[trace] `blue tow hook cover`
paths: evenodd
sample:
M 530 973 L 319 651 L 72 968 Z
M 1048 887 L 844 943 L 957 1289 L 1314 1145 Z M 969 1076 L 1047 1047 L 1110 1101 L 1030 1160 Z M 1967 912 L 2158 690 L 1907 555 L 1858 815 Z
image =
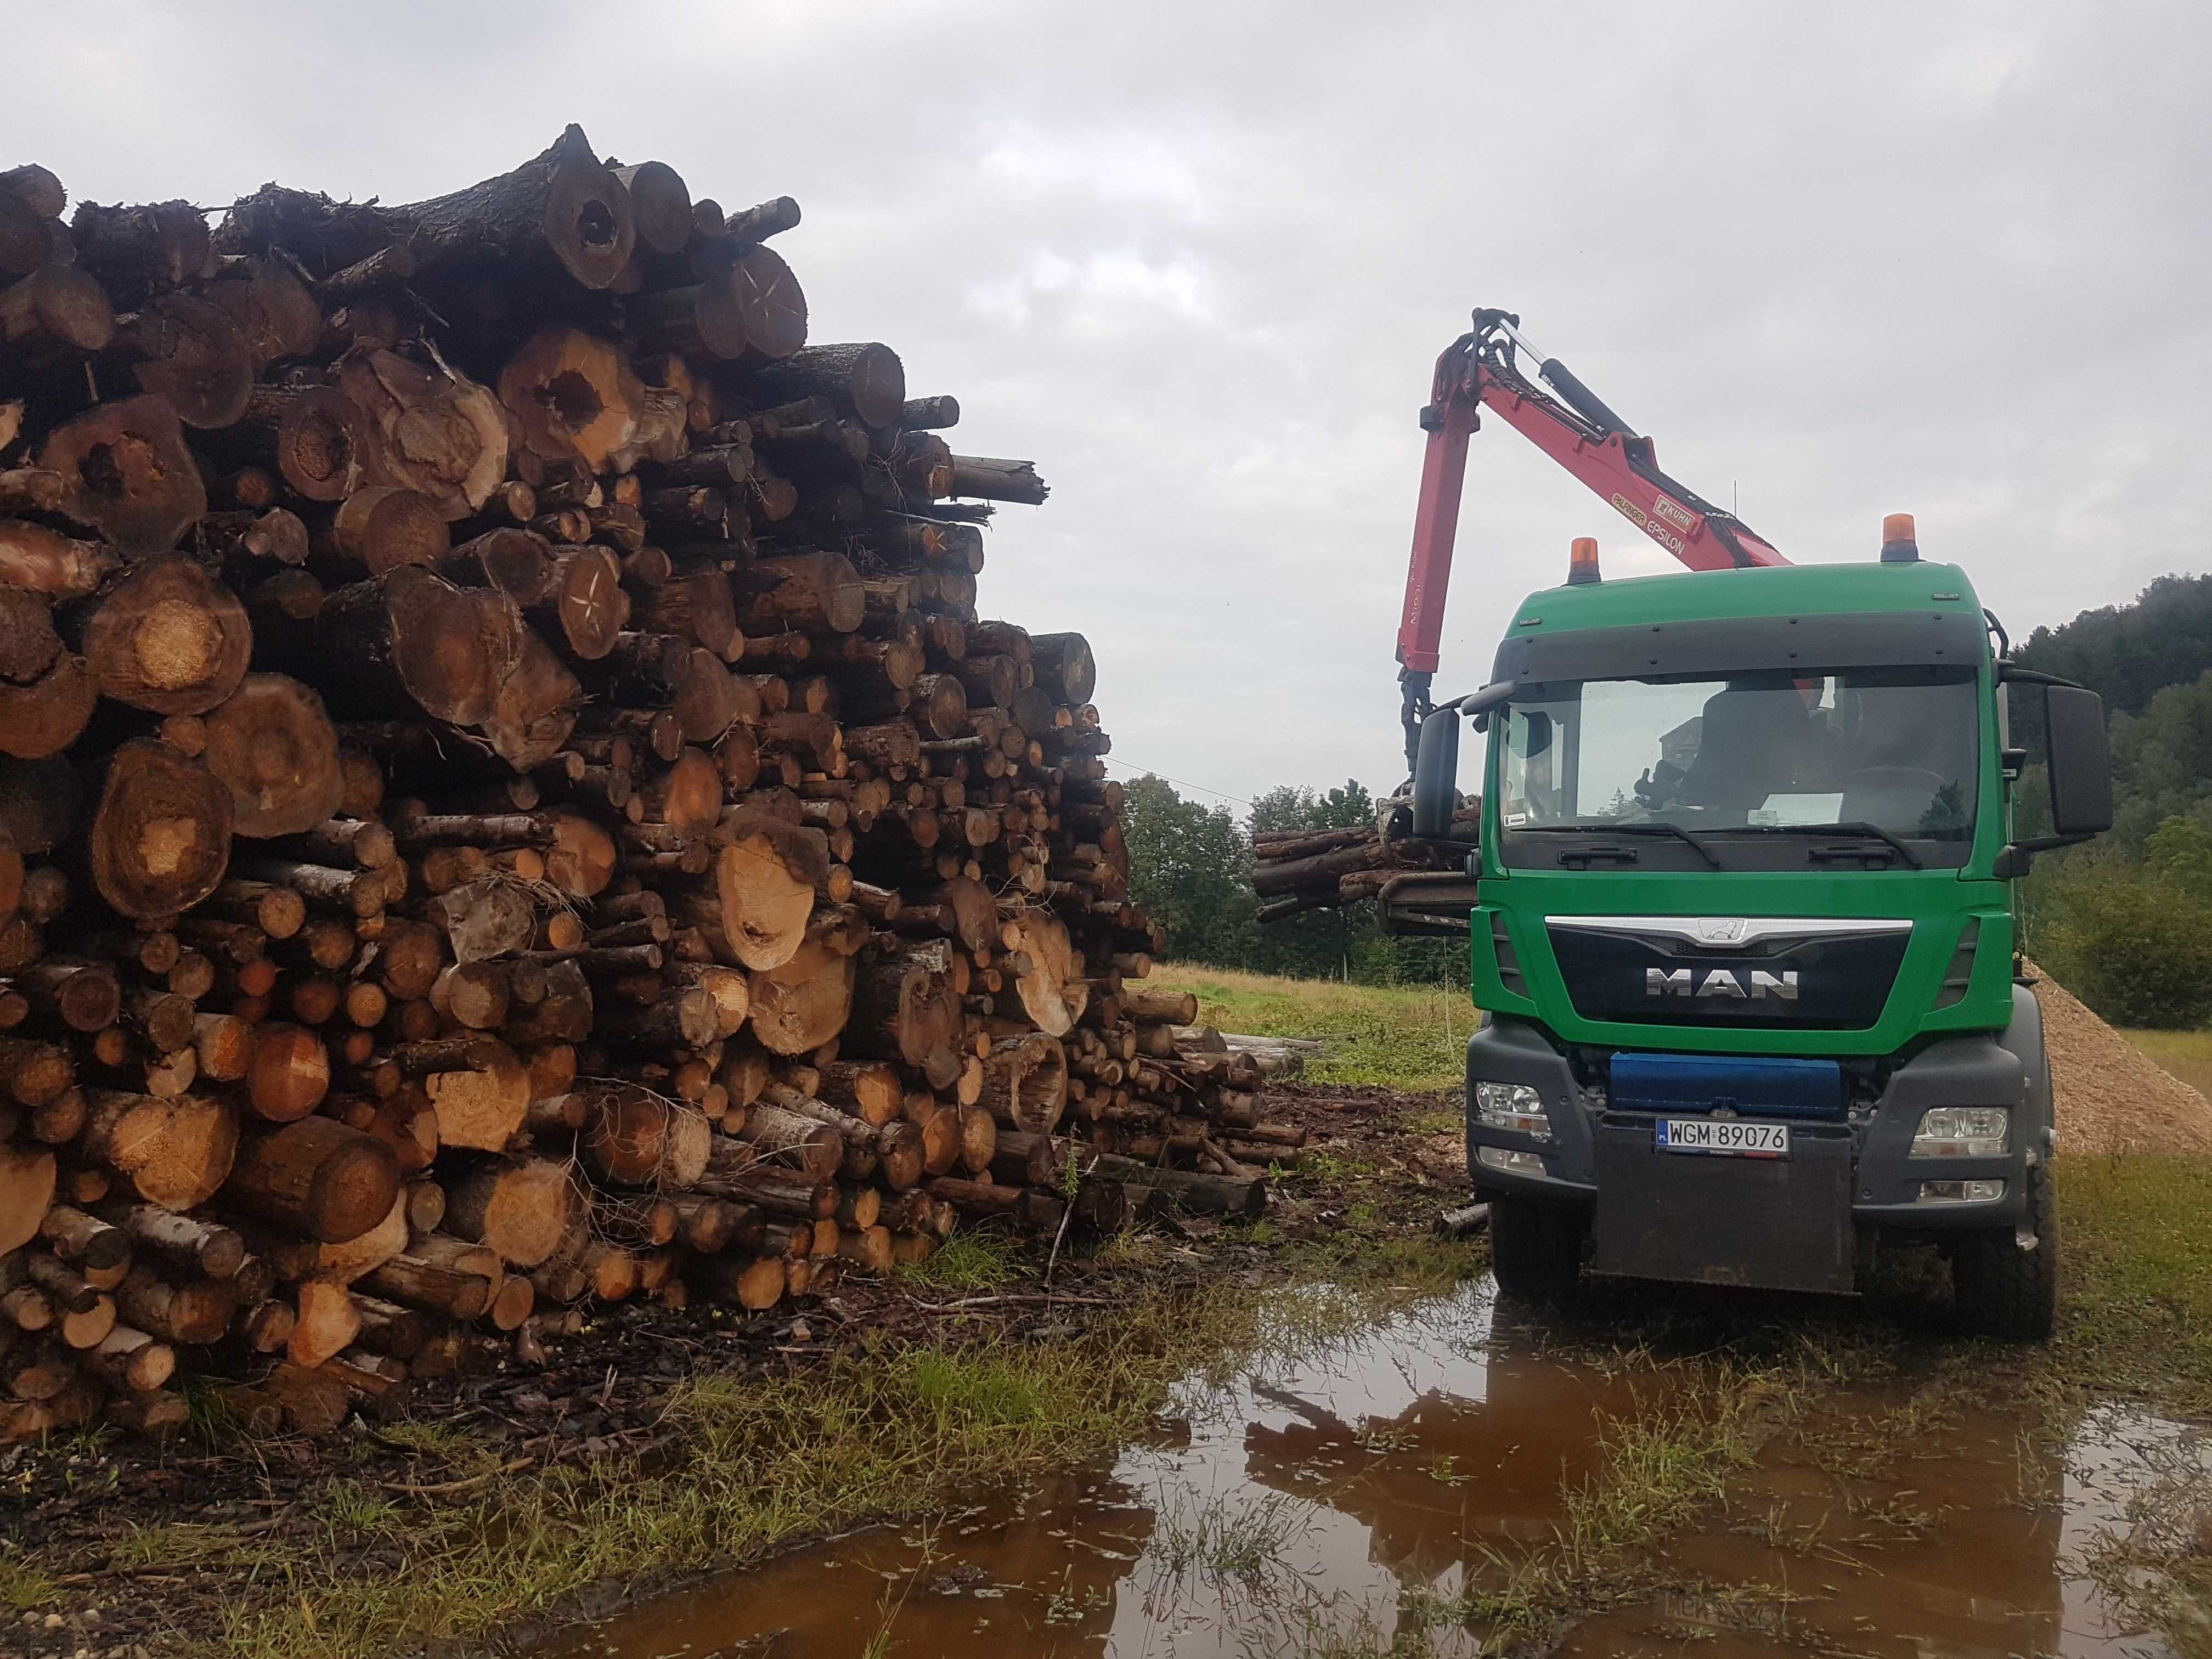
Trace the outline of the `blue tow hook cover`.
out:
M 1608 1103 L 1612 1109 L 1628 1111 L 1708 1113 L 1724 1107 L 1741 1115 L 1841 1119 L 1846 1104 L 1842 1068 L 1835 1060 L 1622 1052 L 1613 1056 Z

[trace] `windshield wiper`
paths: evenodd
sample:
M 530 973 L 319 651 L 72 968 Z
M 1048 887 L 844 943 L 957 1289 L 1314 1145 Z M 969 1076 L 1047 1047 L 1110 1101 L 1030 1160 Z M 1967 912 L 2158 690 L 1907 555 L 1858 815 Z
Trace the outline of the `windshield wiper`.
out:
M 1906 842 L 1886 829 L 1865 821 L 1851 821 L 1829 824 L 1806 824 L 1730 826 L 1729 832 L 1765 835 L 1864 836 L 1873 838 L 1883 842 L 1913 869 L 1925 868 L 1924 864 Z
M 1714 870 L 1723 870 L 1726 866 L 1703 838 L 1681 826 L 1662 820 L 1523 826 L 1527 830 L 1540 830 L 1546 833 L 1647 835 L 1670 835 L 1690 845 Z

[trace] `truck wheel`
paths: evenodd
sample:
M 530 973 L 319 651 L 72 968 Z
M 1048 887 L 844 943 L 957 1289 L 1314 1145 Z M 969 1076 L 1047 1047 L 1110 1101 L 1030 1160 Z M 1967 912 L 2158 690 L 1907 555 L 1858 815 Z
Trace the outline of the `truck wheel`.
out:
M 2028 1224 L 2039 1240 L 2033 1250 L 2019 1249 L 2013 1229 L 1996 1229 L 1964 1237 L 1955 1247 L 1952 1264 L 1956 1320 L 1963 1333 L 2020 1341 L 2043 1341 L 2051 1335 L 2056 1308 L 2058 1239 L 2053 1201 L 2046 1167 L 2039 1164 L 2027 1171 Z
M 1522 1196 L 1497 1196 L 1492 1200 L 1490 1223 L 1493 1271 L 1501 1291 L 1538 1303 L 1556 1302 L 1571 1295 L 1578 1281 L 1587 1224 L 1582 1212 L 1575 1208 Z

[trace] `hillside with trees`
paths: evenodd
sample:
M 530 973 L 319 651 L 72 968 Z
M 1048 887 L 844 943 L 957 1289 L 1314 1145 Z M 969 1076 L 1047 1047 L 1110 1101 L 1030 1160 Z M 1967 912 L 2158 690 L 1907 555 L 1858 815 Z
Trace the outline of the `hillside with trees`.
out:
M 2196 1028 L 2212 1019 L 2212 576 L 2169 574 L 2154 580 L 2130 603 L 2082 612 L 2067 624 L 2036 629 L 2014 653 L 2021 665 L 2074 680 L 2100 692 L 2107 706 L 2115 805 L 2114 830 L 2092 844 L 2039 858 L 2021 894 L 2027 948 L 2097 1012 L 2119 1024 Z M 2017 833 L 2039 834 L 2046 816 L 2039 767 L 2033 767 L 2021 791 Z M 2041 753 L 2040 708 L 2033 697 L 2014 696 L 2014 735 L 2034 757 Z

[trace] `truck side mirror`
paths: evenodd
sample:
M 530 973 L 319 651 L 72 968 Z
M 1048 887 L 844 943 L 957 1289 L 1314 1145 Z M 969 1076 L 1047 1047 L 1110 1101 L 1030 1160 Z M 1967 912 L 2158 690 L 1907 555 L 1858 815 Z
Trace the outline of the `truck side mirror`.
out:
M 1507 703 L 1516 689 L 1514 682 L 1495 683 L 1468 696 L 1439 707 L 1424 719 L 1417 747 L 1412 794 L 1412 832 L 1415 838 L 1445 841 L 1453 839 L 1453 821 L 1458 801 L 1459 721 L 1462 718 L 1483 715 Z
M 1432 840 L 1449 840 L 1457 802 L 1457 775 L 1461 715 L 1455 704 L 1431 712 L 1422 722 L 1413 784 L 1412 828 L 1414 837 Z
M 2103 704 L 2098 693 L 2076 686 L 2045 686 L 2047 756 L 2052 830 L 2057 836 L 2085 837 L 2110 830 L 2114 817 Z

